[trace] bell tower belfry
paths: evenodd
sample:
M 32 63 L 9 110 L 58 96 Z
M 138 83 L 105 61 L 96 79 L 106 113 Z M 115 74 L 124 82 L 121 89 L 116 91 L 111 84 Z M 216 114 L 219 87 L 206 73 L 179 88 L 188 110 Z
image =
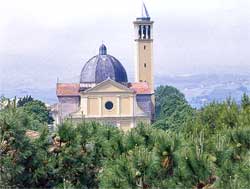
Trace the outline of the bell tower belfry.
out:
M 135 81 L 138 82 L 147 82 L 149 85 L 151 92 L 154 93 L 154 88 L 153 67 L 153 22 L 150 17 L 146 7 L 144 3 L 143 2 L 142 9 L 142 16 L 135 19 L 137 20 L 132 23 L 134 23 L 135 33 L 135 51 L 136 49 L 135 64 L 136 67 L 135 72 Z

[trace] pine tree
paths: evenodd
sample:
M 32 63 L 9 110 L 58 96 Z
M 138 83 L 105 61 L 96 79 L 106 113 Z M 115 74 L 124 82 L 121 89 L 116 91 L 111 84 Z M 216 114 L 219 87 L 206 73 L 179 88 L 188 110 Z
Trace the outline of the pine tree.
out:
M 250 107 L 250 98 L 249 97 L 245 92 L 242 97 L 241 104 L 242 108 L 245 109 Z
M 21 107 L 25 105 L 26 103 L 34 101 L 34 100 L 30 95 L 28 96 L 29 95 L 25 96 L 24 97 L 19 99 L 17 105 L 17 107 Z

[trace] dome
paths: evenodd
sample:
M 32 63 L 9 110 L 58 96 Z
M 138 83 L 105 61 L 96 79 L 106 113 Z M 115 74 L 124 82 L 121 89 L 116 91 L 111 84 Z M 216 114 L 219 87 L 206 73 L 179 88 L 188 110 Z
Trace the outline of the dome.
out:
M 114 57 L 110 55 L 107 54 L 107 50 L 106 45 L 102 44 L 99 49 L 99 54 L 91 58 L 84 66 L 81 72 L 80 79 L 80 83 L 99 83 L 109 78 L 117 82 L 123 83 L 128 81 L 127 79 L 127 75 L 125 70 L 121 63 Z

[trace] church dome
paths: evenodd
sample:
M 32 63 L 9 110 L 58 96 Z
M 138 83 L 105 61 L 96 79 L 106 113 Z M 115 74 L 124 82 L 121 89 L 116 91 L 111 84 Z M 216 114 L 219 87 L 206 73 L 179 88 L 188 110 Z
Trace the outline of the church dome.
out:
M 99 83 L 109 78 L 117 82 L 123 83 L 128 81 L 127 78 L 127 74 L 124 68 L 120 62 L 114 57 L 110 55 L 107 54 L 107 50 L 106 45 L 102 44 L 99 49 L 99 54 L 93 57 L 89 60 L 87 62 L 84 66 L 81 72 L 80 79 L 80 83 Z

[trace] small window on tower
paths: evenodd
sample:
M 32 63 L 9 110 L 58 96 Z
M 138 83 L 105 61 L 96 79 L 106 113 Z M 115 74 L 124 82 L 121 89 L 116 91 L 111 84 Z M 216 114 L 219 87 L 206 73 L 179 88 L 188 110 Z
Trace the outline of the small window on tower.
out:
M 146 63 L 144 63 L 144 68 L 146 68 Z
M 146 50 L 146 45 L 144 45 L 144 50 Z

